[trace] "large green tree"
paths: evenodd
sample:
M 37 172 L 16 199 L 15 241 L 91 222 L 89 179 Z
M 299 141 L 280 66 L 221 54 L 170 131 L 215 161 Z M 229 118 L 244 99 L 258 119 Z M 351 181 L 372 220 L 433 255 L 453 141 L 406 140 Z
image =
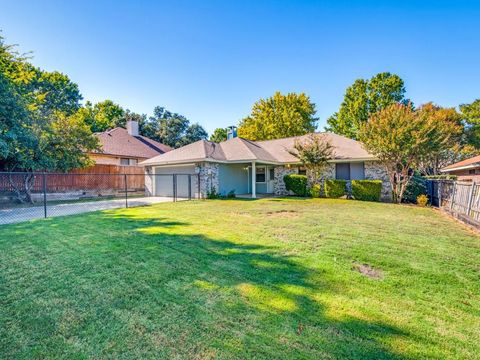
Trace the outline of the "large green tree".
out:
M 315 105 L 305 93 L 289 93 L 284 95 L 277 91 L 272 97 L 265 99 L 261 99 L 254 104 L 251 114 L 240 122 L 238 129 L 238 135 L 247 139 L 254 140 L 264 140 L 282 138 L 301 135 L 315 131 L 317 121 Z
M 408 100 L 405 97 L 405 89 L 403 80 L 397 75 L 388 72 L 384 72 L 373 76 L 370 80 L 361 79 L 357 79 L 352 85 L 347 88 L 343 101 L 338 112 L 334 113 L 327 121 L 327 125 L 326 130 L 349 137 L 353 139 L 357 139 L 359 130 L 362 124 L 368 121 L 371 115 L 384 108 L 394 103 L 400 103 L 407 104 Z
M 141 123 L 140 129 L 146 129 L 148 133 L 144 135 L 174 148 L 177 148 L 202 139 L 207 139 L 208 135 L 206 131 L 198 123 L 190 124 L 189 120 L 184 116 L 170 111 L 163 107 L 157 106 L 154 110 L 154 114 L 145 121 Z
M 102 132 L 119 126 L 124 127 L 126 123 L 125 110 L 119 105 L 108 99 L 101 102 L 99 102 L 93 105 L 91 102 L 87 101 L 85 105 L 79 110 L 79 114 L 90 128 L 92 132 Z
M 17 189 L 17 196 L 20 201 L 31 201 L 30 191 L 33 184 L 33 171 L 67 171 L 74 168 L 87 166 L 91 163 L 85 153 L 98 149 L 98 141 L 91 132 L 89 127 L 78 114 L 81 97 L 76 84 L 72 83 L 66 75 L 56 72 L 45 72 L 29 63 L 28 59 L 16 53 L 13 47 L 5 44 L 0 37 L 0 163 L 3 169 L 9 170 L 26 171 L 25 179 L 21 182 L 23 189 L 18 188 L 18 182 L 11 180 L 12 186 Z
M 216 128 L 210 137 L 210 141 L 219 143 L 220 142 L 227 140 L 227 129 L 225 128 Z
M 467 139 L 468 143 L 478 149 L 480 149 L 480 99 L 476 99 L 476 100 L 469 104 L 461 104 L 459 107 L 464 119 L 466 126 L 466 131 Z

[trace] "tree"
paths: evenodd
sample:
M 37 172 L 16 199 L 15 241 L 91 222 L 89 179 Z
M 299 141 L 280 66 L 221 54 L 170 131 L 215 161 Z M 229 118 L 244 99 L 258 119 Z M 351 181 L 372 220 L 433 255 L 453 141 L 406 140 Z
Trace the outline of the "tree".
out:
M 466 127 L 466 138 L 468 143 L 478 149 L 480 148 L 480 99 L 476 99 L 476 100 L 469 104 L 461 104 L 459 107 L 462 114 L 464 118 Z
M 225 128 L 216 128 L 213 133 L 210 137 L 210 141 L 219 143 L 220 142 L 227 140 L 227 129 Z
M 452 163 L 462 160 L 471 153 L 472 147 L 465 143 L 464 128 L 462 121 L 462 115 L 457 112 L 454 108 L 444 108 L 437 106 L 432 103 L 427 103 L 417 109 L 418 116 L 425 116 L 430 121 L 435 122 L 437 126 L 437 130 L 443 134 L 449 134 L 448 141 L 442 147 L 437 149 L 424 157 L 419 165 L 419 169 L 423 174 L 432 175 L 437 175 L 442 168 Z
M 79 115 L 90 128 L 92 132 L 102 132 L 117 127 L 125 127 L 126 121 L 124 108 L 110 100 L 105 100 L 94 105 L 91 102 L 87 101 L 84 107 L 79 110 Z
M 452 133 L 443 131 L 445 127 L 426 111 L 414 111 L 411 106 L 402 104 L 392 104 L 372 115 L 369 120 L 361 125 L 358 135 L 367 150 L 374 155 L 384 165 L 389 177 L 394 202 L 401 203 L 406 187 L 418 166 L 426 159 L 437 153 L 451 142 Z
M 318 120 L 315 116 L 315 104 L 311 102 L 309 97 L 303 93 L 298 94 L 289 92 L 286 96 L 277 91 L 272 97 L 265 99 L 261 99 L 254 104 L 251 114 L 240 122 L 238 129 L 238 135 L 251 140 L 264 140 L 282 138 L 302 135 L 314 131 Z
M 98 149 L 98 140 L 92 134 L 90 129 L 77 112 L 81 98 L 77 85 L 71 82 L 67 76 L 58 72 L 46 72 L 31 65 L 24 56 L 18 55 L 11 46 L 5 45 L 0 37 L 0 117 L 2 121 L 0 125 L 0 163 L 5 170 L 26 172 L 21 188 L 10 176 L 10 182 L 16 190 L 18 200 L 32 202 L 30 193 L 34 180 L 34 171 L 66 171 L 78 167 L 83 167 L 91 163 L 86 153 Z
M 309 181 L 311 185 L 319 182 L 322 172 L 327 165 L 329 160 L 331 160 L 334 156 L 334 148 L 325 136 L 324 134 L 310 134 L 305 138 L 295 140 L 293 149 L 288 149 L 288 152 L 299 159 L 303 166 L 309 170 L 308 173 L 310 177 Z
M 370 80 L 358 79 L 347 89 L 342 103 L 338 112 L 333 114 L 327 121 L 327 125 L 326 130 L 357 140 L 359 130 L 362 124 L 366 123 L 372 114 L 394 103 L 398 103 L 409 104 L 408 100 L 404 98 L 405 90 L 403 80 L 397 75 L 385 72 L 373 76 Z
M 157 106 L 154 110 L 154 115 L 142 124 L 141 128 L 148 129 L 153 135 L 151 138 L 174 148 L 177 148 L 202 139 L 206 139 L 208 135 L 206 131 L 197 123 L 190 125 L 190 121 L 184 116 L 177 113 L 173 113 L 162 107 Z

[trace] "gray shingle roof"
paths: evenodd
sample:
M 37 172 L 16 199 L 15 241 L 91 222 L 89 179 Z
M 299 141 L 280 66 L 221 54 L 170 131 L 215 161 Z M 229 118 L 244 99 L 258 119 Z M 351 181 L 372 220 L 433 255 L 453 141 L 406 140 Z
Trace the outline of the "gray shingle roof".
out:
M 262 141 L 252 141 L 237 137 L 220 143 L 216 143 L 204 140 L 199 141 L 157 156 L 142 162 L 140 165 L 160 165 L 203 161 L 222 162 L 247 162 L 254 161 L 279 164 L 298 163 L 298 159 L 287 151 L 293 148 L 296 139 L 301 139 L 309 135 L 272 140 Z M 369 153 L 365 150 L 360 142 L 332 133 L 322 133 L 326 138 L 334 147 L 335 160 L 375 160 L 374 156 Z

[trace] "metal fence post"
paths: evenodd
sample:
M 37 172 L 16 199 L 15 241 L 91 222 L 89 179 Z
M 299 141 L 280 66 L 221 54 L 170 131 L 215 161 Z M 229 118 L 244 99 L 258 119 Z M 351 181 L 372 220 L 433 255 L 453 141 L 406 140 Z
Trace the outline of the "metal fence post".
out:
M 128 174 L 124 173 L 124 182 L 125 198 L 125 207 L 128 208 L 128 192 L 127 179 L 127 175 Z
M 473 197 L 476 184 L 477 183 L 473 182 L 472 185 L 469 195 L 468 201 L 467 212 L 466 214 L 469 218 L 472 205 Z
M 47 182 L 47 176 L 45 172 L 44 172 L 42 177 L 43 179 L 43 196 L 44 214 L 44 218 L 47 218 L 47 194 L 46 196 L 47 185 L 46 180 Z

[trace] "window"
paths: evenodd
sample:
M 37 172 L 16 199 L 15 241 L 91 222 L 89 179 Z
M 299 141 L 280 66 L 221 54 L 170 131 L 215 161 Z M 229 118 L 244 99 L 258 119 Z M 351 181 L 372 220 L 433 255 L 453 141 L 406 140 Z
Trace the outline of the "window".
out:
M 351 180 L 361 180 L 365 178 L 364 169 L 364 162 L 359 162 L 355 163 L 336 163 L 336 174 L 335 179 Z
M 337 163 L 336 166 L 336 179 L 349 180 L 350 180 L 350 163 Z
M 137 159 L 123 158 L 121 158 L 120 161 L 120 165 L 127 166 L 133 166 L 137 165 L 138 161 Z
M 471 175 L 475 174 L 475 169 L 471 169 L 470 171 L 469 169 L 469 174 Z
M 257 167 L 256 170 L 256 182 L 259 183 L 265 183 L 266 181 L 266 168 L 264 167 Z
M 274 180 L 275 176 L 274 175 L 274 168 L 270 168 L 269 171 L 269 180 Z
M 303 168 L 299 168 L 298 170 L 298 174 L 301 175 L 306 175 L 306 169 Z

